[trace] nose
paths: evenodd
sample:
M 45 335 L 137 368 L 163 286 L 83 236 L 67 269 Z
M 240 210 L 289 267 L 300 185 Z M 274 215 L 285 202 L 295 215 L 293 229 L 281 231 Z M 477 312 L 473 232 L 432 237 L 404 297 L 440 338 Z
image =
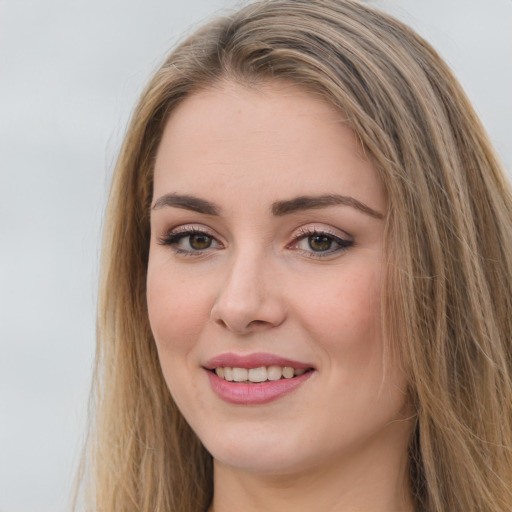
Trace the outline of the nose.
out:
M 273 268 L 271 263 L 261 255 L 257 256 L 253 255 L 246 257 L 240 255 L 234 259 L 222 278 L 216 298 L 211 311 L 211 319 L 220 326 L 235 333 L 242 334 L 263 331 L 281 325 L 286 317 L 286 308 L 283 291 L 279 289 L 279 269 Z

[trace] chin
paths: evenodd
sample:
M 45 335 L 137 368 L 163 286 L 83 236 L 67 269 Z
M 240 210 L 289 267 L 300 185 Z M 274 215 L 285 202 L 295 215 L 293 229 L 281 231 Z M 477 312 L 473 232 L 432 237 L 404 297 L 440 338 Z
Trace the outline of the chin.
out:
M 216 462 L 241 471 L 269 475 L 285 475 L 300 472 L 319 463 L 323 455 L 317 450 L 314 455 L 304 450 L 308 443 L 303 436 L 290 436 L 290 431 L 284 431 L 287 435 L 262 428 L 252 432 L 250 427 L 242 430 L 251 434 L 241 436 L 241 429 L 232 430 L 226 429 L 218 435 L 208 435 L 202 436 L 203 443 Z M 302 443 L 299 439 L 303 439 Z
M 264 475 L 286 475 L 299 472 L 306 469 L 309 465 L 304 461 L 290 456 L 290 454 L 275 450 L 275 445 L 266 447 L 264 452 L 261 450 L 249 450 L 234 446 L 228 448 L 227 450 L 219 449 L 212 453 L 215 462 L 230 467 L 239 471 Z

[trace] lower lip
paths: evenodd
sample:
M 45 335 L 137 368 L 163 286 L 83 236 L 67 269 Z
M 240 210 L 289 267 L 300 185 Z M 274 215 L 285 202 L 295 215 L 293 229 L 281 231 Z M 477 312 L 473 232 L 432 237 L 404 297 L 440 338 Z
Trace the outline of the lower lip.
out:
M 288 379 L 282 379 L 275 381 L 268 381 L 261 383 L 250 384 L 227 381 L 218 377 L 213 371 L 207 371 L 211 387 L 216 395 L 223 400 L 230 403 L 244 405 L 253 405 L 264 404 L 278 399 L 290 393 L 311 377 L 314 371 L 309 371 L 299 376 Z

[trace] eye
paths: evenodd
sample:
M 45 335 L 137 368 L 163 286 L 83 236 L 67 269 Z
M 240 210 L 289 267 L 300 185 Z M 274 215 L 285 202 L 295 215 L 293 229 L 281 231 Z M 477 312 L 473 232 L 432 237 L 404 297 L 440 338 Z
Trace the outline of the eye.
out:
M 341 253 L 345 251 L 354 244 L 353 240 L 340 236 L 329 231 L 311 227 L 301 228 L 299 235 L 289 247 L 297 250 L 310 257 L 319 258 Z
M 207 249 L 211 246 L 213 242 L 213 238 L 205 234 L 201 233 L 196 233 L 187 236 L 187 238 L 182 238 L 181 241 L 188 239 L 188 244 L 192 249 L 197 250 L 202 250 Z
M 316 252 L 321 252 L 325 251 L 330 250 L 335 242 L 333 238 L 327 235 L 315 235 L 313 236 L 309 236 L 300 242 L 307 241 L 308 247 L 312 250 Z
M 170 232 L 158 240 L 161 245 L 170 246 L 177 254 L 193 255 L 204 254 L 210 249 L 215 249 L 221 247 L 221 244 L 211 235 L 206 231 L 196 228 L 191 228 L 186 226 Z

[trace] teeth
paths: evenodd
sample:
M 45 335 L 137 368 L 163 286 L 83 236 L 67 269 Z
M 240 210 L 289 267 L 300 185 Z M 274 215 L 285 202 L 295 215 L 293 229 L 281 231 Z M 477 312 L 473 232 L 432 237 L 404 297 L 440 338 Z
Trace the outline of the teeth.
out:
M 233 372 L 232 368 L 228 367 L 225 367 L 224 370 L 224 379 L 227 381 L 233 381 Z
M 277 380 L 281 379 L 282 375 L 282 367 L 276 366 L 270 366 L 268 369 L 268 380 L 274 381 Z
M 245 368 L 233 368 L 233 380 L 236 382 L 243 382 L 248 380 L 248 370 Z
M 218 367 L 214 370 L 217 376 L 227 381 L 260 383 L 267 381 L 274 381 L 282 379 L 280 378 L 289 379 L 298 376 L 303 375 L 307 370 L 300 368 L 273 366 L 267 367 L 259 367 L 250 369 L 234 367 Z
M 291 367 L 284 367 L 282 372 L 284 378 L 289 379 L 293 377 L 294 375 L 294 369 Z
M 263 382 L 267 380 L 267 369 L 264 367 L 259 367 L 257 368 L 253 368 L 248 371 L 248 380 L 251 382 Z

